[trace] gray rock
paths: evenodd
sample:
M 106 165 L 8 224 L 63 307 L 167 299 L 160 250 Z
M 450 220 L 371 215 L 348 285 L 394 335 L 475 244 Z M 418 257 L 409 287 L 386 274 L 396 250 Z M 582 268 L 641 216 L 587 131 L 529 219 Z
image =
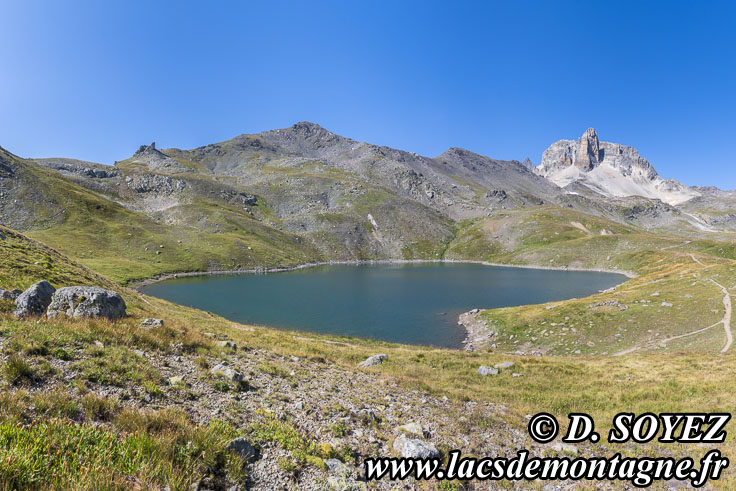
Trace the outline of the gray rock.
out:
M 226 363 L 222 363 L 217 365 L 211 369 L 211 374 L 217 377 L 223 377 L 228 379 L 240 385 L 244 384 L 245 380 L 243 375 L 239 372 L 230 367 Z
M 250 462 L 255 461 L 257 453 L 255 449 L 248 440 L 242 437 L 240 437 L 232 440 L 227 444 L 226 449 L 235 453 L 242 458 Z
M 420 459 L 433 458 L 440 458 L 440 453 L 432 443 L 417 439 L 408 439 L 405 435 L 401 434 L 394 439 L 393 448 L 400 457 Z
M 184 385 L 184 382 L 183 377 L 179 376 L 173 376 L 168 379 L 168 381 L 171 386 Z
M 401 433 L 409 434 L 421 437 L 424 437 L 424 430 L 420 424 L 415 422 L 411 422 L 394 429 L 398 432 Z
M 480 366 L 477 371 L 477 373 L 483 376 L 490 375 L 495 375 L 499 373 L 499 370 L 496 368 L 485 366 Z
M 504 362 L 494 365 L 494 368 L 501 370 L 504 370 L 512 367 L 515 366 L 515 362 Z
M 366 368 L 382 364 L 389 357 L 385 354 L 377 354 L 371 356 L 358 364 L 358 368 Z
M 164 325 L 164 321 L 162 319 L 152 318 L 148 318 L 141 322 L 140 326 L 143 327 L 147 328 L 156 327 L 160 327 Z
M 113 320 L 125 317 L 126 313 L 126 305 L 119 293 L 97 287 L 81 286 L 59 288 L 55 292 L 47 309 L 47 317 L 52 318 L 60 314 L 64 314 L 68 317 L 77 318 L 81 317 L 102 318 Z
M 235 351 L 237 350 L 237 344 L 231 341 L 216 341 L 215 346 L 222 348 L 226 348 Z
M 363 409 L 355 410 L 351 410 L 351 413 L 356 416 L 362 418 L 370 419 L 370 420 L 374 421 L 378 420 L 374 410 L 369 408 L 365 408 Z
M 52 297 L 56 290 L 51 284 L 44 280 L 34 284 L 16 298 L 16 306 L 15 315 L 18 317 L 23 317 L 31 315 L 35 315 L 39 316 L 43 314 L 52 301 Z
M 557 442 L 552 445 L 553 449 L 559 452 L 563 452 L 573 454 L 577 454 L 578 452 L 578 448 L 573 445 L 565 443 Z
M 0 300 L 6 300 L 15 301 L 17 298 L 22 292 L 23 291 L 15 289 L 13 290 L 8 290 L 0 289 Z
M 326 464 L 329 474 L 346 477 L 352 474 L 352 472 L 349 466 L 337 459 L 333 458 L 329 459 L 324 459 L 324 463 Z

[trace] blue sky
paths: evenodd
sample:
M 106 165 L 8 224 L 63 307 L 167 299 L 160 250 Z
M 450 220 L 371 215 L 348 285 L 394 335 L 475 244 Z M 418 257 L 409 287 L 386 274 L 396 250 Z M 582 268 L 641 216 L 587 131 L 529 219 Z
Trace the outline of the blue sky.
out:
M 537 164 L 545 147 L 560 138 L 577 138 L 589 125 L 596 128 L 601 139 L 635 146 L 664 175 L 691 184 L 710 184 L 736 189 L 734 138 L 736 134 L 736 2 L 551 2 L 460 2 L 404 1 L 268 2 L 0 1 L 0 145 L 24 157 L 62 156 L 107 163 L 130 156 L 140 144 L 156 141 L 159 147 L 190 148 L 248 133 L 287 126 L 307 119 L 345 136 L 434 156 L 454 145 L 504 160 L 529 156 Z

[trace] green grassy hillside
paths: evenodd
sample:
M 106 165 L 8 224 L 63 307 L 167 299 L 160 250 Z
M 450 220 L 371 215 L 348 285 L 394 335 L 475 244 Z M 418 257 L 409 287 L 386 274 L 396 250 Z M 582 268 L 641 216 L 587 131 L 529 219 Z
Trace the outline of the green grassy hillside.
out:
M 248 464 L 224 448 L 229 439 L 242 435 L 274 456 L 274 475 L 287 476 L 295 482 L 327 482 L 324 459 L 332 456 L 355 466 L 364 455 L 383 455 L 389 450 L 343 436 L 369 432 L 387 445 L 391 442 L 392 418 L 420 418 L 422 424 L 434 428 L 433 438 L 463 449 L 464 453 L 488 453 L 480 443 L 463 444 L 462 439 L 493 430 L 493 441 L 516 449 L 527 422 L 525 415 L 545 410 L 564 420 L 569 411 L 584 411 L 594 416 L 602 433 L 617 412 L 724 411 L 736 403 L 731 381 L 736 366 L 733 350 L 721 356 L 681 351 L 619 356 L 520 356 L 502 352 L 465 352 L 281 331 L 258 326 L 243 326 L 207 313 L 174 305 L 121 287 L 43 245 L 8 229 L 1 229 L 0 287 L 22 287 L 41 279 L 49 279 L 58 286 L 75 283 L 98 284 L 118 289 L 130 305 L 130 318 L 118 321 L 47 319 L 18 321 L 8 314 L 0 314 L 0 385 L 0 482 L 3 488 L 116 488 L 168 486 L 182 490 L 203 477 L 224 486 L 246 483 L 259 464 Z M 638 277 L 617 290 L 625 304 L 629 295 L 657 290 L 669 299 L 671 278 L 712 277 L 720 282 L 731 268 L 730 260 L 696 255 L 697 260 L 665 251 L 641 258 Z M 570 317 L 569 324 L 594 320 L 594 326 L 583 333 L 591 339 L 606 332 L 598 321 L 610 315 L 610 326 L 623 321 L 616 312 L 588 311 L 586 300 L 559 303 L 553 310 L 532 306 L 487 313 L 512 329 L 525 323 L 533 329 L 546 319 Z M 620 447 L 580 446 L 581 455 L 622 451 L 628 455 L 700 456 L 702 448 L 653 444 Z M 242 394 L 226 381 L 211 377 L 209 367 L 224 360 L 244 370 L 252 387 Z M 281 408 L 307 395 L 342 394 L 343 404 L 323 402 L 306 415 Z M 355 371 L 356 363 L 377 352 L 388 353 L 388 362 L 369 370 L 370 384 L 352 382 L 366 373 Z M 375 407 L 382 419 L 366 426 L 350 417 L 347 405 Z M 386 387 L 394 397 L 406 395 L 409 414 L 366 392 L 373 387 Z M 480 377 L 476 369 L 504 361 L 515 361 L 515 378 L 508 371 L 494 377 Z M 436 420 L 426 402 L 448 397 L 441 409 L 453 422 Z M 151 316 L 163 318 L 166 326 L 147 330 L 137 327 L 141 319 Z M 214 345 L 216 339 L 230 339 L 239 346 L 236 352 Z M 729 490 L 735 483 L 728 473 L 714 487 Z M 732 432 L 721 449 L 728 456 L 735 454 Z M 688 311 L 705 313 L 710 305 L 690 304 Z M 228 401 L 225 412 L 217 412 L 218 393 Z M 494 406 L 477 413 L 469 409 L 476 404 Z M 183 381 L 169 381 L 173 368 Z M 268 386 L 281 387 L 275 395 Z

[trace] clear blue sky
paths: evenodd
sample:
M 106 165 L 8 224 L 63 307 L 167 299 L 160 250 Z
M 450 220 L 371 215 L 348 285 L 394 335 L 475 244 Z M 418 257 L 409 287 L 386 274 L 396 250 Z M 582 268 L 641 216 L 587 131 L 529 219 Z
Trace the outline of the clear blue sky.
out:
M 666 177 L 674 177 L 688 184 L 713 184 L 736 189 L 736 2 L 608 2 L 510 1 L 506 2 L 356 1 L 261 2 L 67 1 L 0 1 L 0 145 L 24 157 L 63 156 L 108 163 L 130 156 L 140 144 L 156 141 L 159 147 L 190 148 L 248 133 L 287 126 L 307 119 L 345 136 L 434 156 L 454 145 L 502 159 L 531 157 L 536 164 L 547 145 L 561 138 L 576 138 L 589 126 L 594 126 L 603 140 L 633 145 Z

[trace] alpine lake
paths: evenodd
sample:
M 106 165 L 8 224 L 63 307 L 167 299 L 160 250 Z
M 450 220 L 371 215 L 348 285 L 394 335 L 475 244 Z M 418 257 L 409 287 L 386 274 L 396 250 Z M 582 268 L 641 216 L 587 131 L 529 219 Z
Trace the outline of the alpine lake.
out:
M 184 305 L 208 311 L 240 323 L 341 336 L 367 338 L 398 343 L 453 348 L 461 348 L 466 331 L 456 323 L 459 315 L 474 308 L 487 309 L 557 301 L 587 296 L 619 284 L 626 280 L 625 275 L 603 272 L 533 269 L 492 266 L 468 263 L 381 263 L 350 265 L 326 265 L 273 273 L 189 276 L 157 282 L 142 288 L 143 293 Z

